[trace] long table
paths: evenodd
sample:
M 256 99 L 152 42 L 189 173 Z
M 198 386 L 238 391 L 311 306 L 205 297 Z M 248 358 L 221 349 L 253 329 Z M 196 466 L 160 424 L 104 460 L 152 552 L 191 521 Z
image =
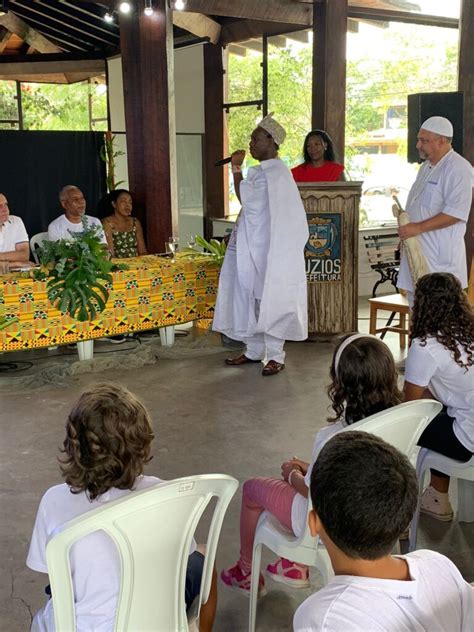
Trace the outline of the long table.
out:
M 153 255 L 128 259 L 117 260 L 117 263 L 126 263 L 128 270 L 113 272 L 113 281 L 109 288 L 109 297 L 105 310 L 92 321 L 81 322 L 61 313 L 48 301 L 45 281 L 36 281 L 25 273 L 14 273 L 0 276 L 0 317 L 18 320 L 0 331 L 0 351 L 14 351 L 73 343 L 130 332 L 170 326 L 203 318 L 212 318 L 217 291 L 219 267 L 208 257 L 204 256 L 192 259 L 178 254 L 175 261 Z

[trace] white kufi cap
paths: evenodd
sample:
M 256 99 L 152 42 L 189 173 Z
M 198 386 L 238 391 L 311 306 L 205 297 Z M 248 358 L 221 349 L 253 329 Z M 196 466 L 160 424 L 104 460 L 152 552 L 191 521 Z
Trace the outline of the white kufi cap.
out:
M 276 120 L 272 118 L 273 112 L 266 116 L 258 123 L 258 127 L 262 128 L 271 135 L 277 145 L 280 146 L 284 142 L 286 135 L 286 131 Z
M 451 122 L 447 118 L 439 116 L 432 116 L 425 121 L 421 126 L 422 129 L 450 138 L 454 137 L 453 136 L 453 127 Z

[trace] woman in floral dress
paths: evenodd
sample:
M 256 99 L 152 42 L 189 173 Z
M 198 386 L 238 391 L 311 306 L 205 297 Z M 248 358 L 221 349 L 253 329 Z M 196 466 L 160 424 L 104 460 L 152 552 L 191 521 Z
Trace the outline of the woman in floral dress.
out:
M 133 207 L 132 197 L 128 191 L 124 189 L 117 189 L 110 192 L 105 201 L 106 212 L 111 212 L 103 220 L 103 225 L 109 249 L 113 257 L 118 258 L 123 258 L 134 257 L 148 254 L 141 225 L 138 219 L 131 216 Z

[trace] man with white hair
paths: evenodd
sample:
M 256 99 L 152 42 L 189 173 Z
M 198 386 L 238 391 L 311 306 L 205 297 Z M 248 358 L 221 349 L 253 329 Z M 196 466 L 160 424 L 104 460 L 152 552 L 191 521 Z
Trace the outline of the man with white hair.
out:
M 467 270 L 464 237 L 472 201 L 473 171 L 471 164 L 452 149 L 453 126 L 448 119 L 440 116 L 429 117 L 422 125 L 418 133 L 416 146 L 421 158 L 425 161 L 419 170 L 416 180 L 409 193 L 406 210 L 411 222 L 399 227 L 399 235 L 402 240 L 417 236 L 418 241 L 430 272 L 450 272 L 460 280 L 463 287 L 467 287 Z M 413 304 L 414 284 L 410 273 L 406 256 L 402 247 L 398 287 L 407 291 L 409 303 Z
M 59 197 L 60 201 L 65 213 L 50 223 L 48 227 L 48 239 L 51 241 L 56 241 L 60 239 L 67 239 L 71 237 L 71 233 L 79 233 L 83 231 L 82 219 L 86 218 L 89 226 L 96 225 L 100 228 L 101 241 L 107 246 L 106 238 L 100 221 L 98 218 L 85 215 L 86 203 L 84 196 L 81 190 L 74 185 L 67 185 L 60 190 Z
M 303 340 L 307 338 L 307 289 L 304 256 L 304 248 L 308 238 L 308 228 L 305 211 L 296 185 L 290 171 L 278 157 L 278 150 L 287 133 L 270 115 L 264 118 L 252 133 L 249 147 L 252 157 L 260 162 L 259 166 L 250 168 L 244 180 L 241 170 L 246 151 L 240 150 L 233 152 L 231 162 L 236 194 L 241 202 L 242 209 L 229 241 L 220 277 L 213 327 L 233 339 L 243 341 L 246 346 L 245 354 L 226 359 L 226 365 L 235 366 L 264 361 L 263 376 L 275 375 L 285 368 L 284 340 Z

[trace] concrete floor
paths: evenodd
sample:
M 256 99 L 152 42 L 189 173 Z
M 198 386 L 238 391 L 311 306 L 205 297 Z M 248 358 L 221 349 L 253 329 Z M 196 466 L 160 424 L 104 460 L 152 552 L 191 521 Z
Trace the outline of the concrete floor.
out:
M 2 381 L 0 416 L 0 446 L 1 502 L 0 551 L 3 567 L 0 582 L 0 631 L 16 632 L 28 631 L 32 614 L 43 602 L 45 576 L 26 569 L 25 560 L 39 499 L 47 488 L 61 481 L 56 460 L 67 413 L 85 385 L 97 380 L 113 380 L 125 385 L 143 400 L 152 415 L 155 433 L 154 458 L 147 468 L 149 474 L 170 478 L 205 472 L 226 472 L 242 481 L 254 475 L 278 476 L 280 462 L 293 455 L 309 459 L 313 435 L 325 423 L 328 403 L 326 392 L 331 345 L 319 343 L 288 343 L 287 348 L 287 369 L 277 377 L 261 378 L 258 364 L 238 368 L 224 367 L 223 360 L 229 352 L 183 359 L 159 359 L 156 364 L 133 370 L 124 369 L 76 376 L 67 388 L 53 384 L 38 390 L 12 394 Z M 422 517 L 418 543 L 420 548 L 431 548 L 447 555 L 456 563 L 467 580 L 474 581 L 474 524 L 442 523 Z M 269 593 L 259 601 L 257 629 L 263 631 L 291 630 L 293 611 L 311 591 L 293 591 L 268 581 Z M 216 632 L 237 632 L 247 630 L 248 600 L 220 588 Z M 240 496 L 239 491 L 232 502 L 224 522 L 217 559 L 218 570 L 233 563 L 238 557 L 238 527 Z M 386 339 L 398 356 L 398 338 L 391 333 Z M 366 309 L 361 312 L 360 330 L 368 329 Z M 312 589 L 319 587 L 319 577 L 316 572 L 312 576 Z M 273 558 L 268 552 L 263 563 Z

